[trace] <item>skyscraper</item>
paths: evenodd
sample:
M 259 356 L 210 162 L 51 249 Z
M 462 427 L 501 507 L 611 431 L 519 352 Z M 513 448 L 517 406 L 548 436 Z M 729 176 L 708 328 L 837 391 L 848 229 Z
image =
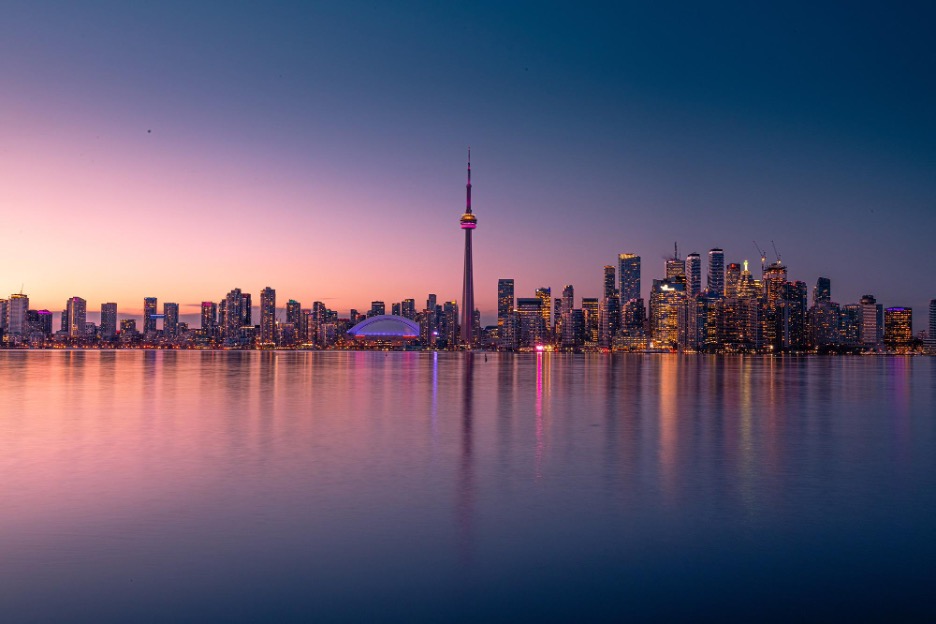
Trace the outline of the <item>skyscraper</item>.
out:
M 667 280 L 674 281 L 679 280 L 686 281 L 686 264 L 684 260 L 680 259 L 678 251 L 678 244 L 674 243 L 674 255 L 665 261 L 665 277 Z
M 224 301 L 222 310 L 223 316 L 223 327 L 222 325 L 223 336 L 227 342 L 232 343 L 238 341 L 240 336 L 240 330 L 242 326 L 244 299 L 243 294 L 238 287 L 229 292 Z
M 15 338 L 22 338 L 26 336 L 28 328 L 27 315 L 29 307 L 29 299 L 27 295 L 20 293 L 11 295 L 7 303 L 7 316 L 6 333 Z
M 109 341 L 114 339 L 117 334 L 117 304 L 112 302 L 110 303 L 103 303 L 101 306 L 101 333 L 102 339 Z
M 641 298 L 641 260 L 640 256 L 630 253 L 621 253 L 618 257 L 619 295 L 621 303 L 633 299 Z
M 713 248 L 708 252 L 709 260 L 707 279 L 707 287 L 710 292 L 717 296 L 725 297 L 725 264 L 724 251 L 719 248 Z
M 606 299 L 612 296 L 615 290 L 615 267 L 611 265 L 604 266 L 602 299 Z
M 164 303 L 164 315 L 163 332 L 166 337 L 173 337 L 178 334 L 179 324 L 179 303 Z
M 143 332 L 144 336 L 152 332 L 153 334 L 156 330 L 157 302 L 157 298 L 153 297 L 148 297 L 144 299 L 143 319 Z
M 875 347 L 881 344 L 883 337 L 883 306 L 877 303 L 875 298 L 870 295 L 865 295 L 861 299 L 859 306 L 859 337 L 862 345 Z
M 929 317 L 928 338 L 930 349 L 936 348 L 936 299 L 932 299 L 929 304 Z
M 741 265 L 737 263 L 731 263 L 727 265 L 725 285 L 725 297 L 730 298 L 737 298 L 740 294 L 741 270 Z
M 541 302 L 541 313 L 544 323 L 544 328 L 547 333 L 552 329 L 551 315 L 552 313 L 552 308 L 551 287 L 541 287 L 536 290 L 535 295 Z
M 73 297 L 67 300 L 67 309 L 68 334 L 69 338 L 84 338 L 86 335 L 86 301 L 79 297 Z
M 275 316 L 276 302 L 276 295 L 275 290 L 268 286 L 261 291 L 260 310 L 260 338 L 262 343 L 270 344 L 276 342 L 276 320 Z
M 293 324 L 298 330 L 302 324 L 302 316 L 301 303 L 291 299 L 287 302 L 286 309 L 286 321 Z
M 210 335 L 214 332 L 214 330 L 218 323 L 218 305 L 211 301 L 203 301 L 201 305 L 201 329 Z
M 906 352 L 910 347 L 913 341 L 912 326 L 912 309 L 901 307 L 890 307 L 885 310 L 884 315 L 884 341 L 890 349 L 900 352 Z
M 499 328 L 503 327 L 508 315 L 514 310 L 514 279 L 503 278 L 498 280 L 498 288 L 497 295 L 498 299 L 497 308 L 497 324 Z
M 471 192 L 470 147 L 468 153 L 468 160 L 466 194 L 466 210 L 460 220 L 461 227 L 465 232 L 464 267 L 461 318 L 461 341 L 467 348 L 471 348 L 475 342 L 473 316 L 474 308 L 472 245 L 472 231 L 476 228 L 477 218 L 472 214 Z
M 695 297 L 699 295 L 701 291 L 701 259 L 699 253 L 691 253 L 687 256 L 685 264 L 687 280 L 687 293 L 689 297 Z
M 813 298 L 813 303 L 816 304 L 824 302 L 831 302 L 831 283 L 829 278 L 823 277 L 818 277 Z

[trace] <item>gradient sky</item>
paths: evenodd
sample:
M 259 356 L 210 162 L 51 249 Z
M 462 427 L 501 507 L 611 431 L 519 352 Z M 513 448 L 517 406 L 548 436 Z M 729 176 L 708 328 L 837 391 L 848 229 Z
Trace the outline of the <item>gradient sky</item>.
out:
M 870 292 L 886 305 L 913 305 L 917 329 L 924 327 L 928 299 L 936 298 L 933 235 L 936 230 L 936 4 L 906 2 L 891 6 L 861 3 L 672 3 L 611 4 L 490 2 L 164 3 L 5 2 L 0 26 L 0 293 L 27 292 L 33 308 L 62 309 L 67 296 L 83 296 L 93 311 L 104 301 L 117 301 L 122 313 L 139 313 L 144 295 L 186 304 L 219 299 L 234 286 L 255 294 L 268 285 L 276 288 L 279 306 L 294 297 L 308 307 L 316 299 L 339 311 L 413 297 L 421 307 L 428 292 L 455 299 L 461 288 L 465 147 L 473 146 L 476 302 L 489 323 L 495 307 L 497 278 L 515 277 L 518 296 L 531 296 L 536 286 L 575 284 L 577 297 L 599 295 L 603 267 L 625 251 L 642 255 L 644 290 L 663 273 L 663 258 L 678 240 L 682 254 L 723 246 L 728 261 L 757 260 L 753 239 L 769 250 L 774 239 L 794 279 L 832 278 L 833 299 L 847 304 Z

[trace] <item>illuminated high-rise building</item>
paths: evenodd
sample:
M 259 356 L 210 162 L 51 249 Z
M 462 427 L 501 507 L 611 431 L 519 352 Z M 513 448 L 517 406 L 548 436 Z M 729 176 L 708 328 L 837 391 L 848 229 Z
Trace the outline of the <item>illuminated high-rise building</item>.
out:
M 460 333 L 459 322 L 459 311 L 457 301 L 453 301 L 444 302 L 442 317 L 443 322 L 442 333 L 446 342 L 446 346 L 450 351 L 458 348 L 460 337 L 464 335 Z
M 884 320 L 883 315 L 883 306 L 877 303 L 874 297 L 870 295 L 866 295 L 861 298 L 859 305 L 859 336 L 861 344 L 867 347 L 877 347 L 882 343 L 883 339 Z
M 680 333 L 685 331 L 686 285 L 683 274 L 682 279 L 678 276 L 673 279 L 654 280 L 651 292 L 650 309 L 650 329 L 651 339 L 657 348 L 676 348 L 680 341 Z
M 268 286 L 261 291 L 260 298 L 260 339 L 262 343 L 269 344 L 275 343 L 276 339 L 276 295 L 275 290 Z
M 367 316 L 370 317 L 385 315 L 385 302 L 381 301 L 372 301 L 370 309 Z
M 588 298 L 582 297 L 582 309 L 584 314 L 585 330 L 585 342 L 597 344 L 599 336 L 599 298 Z
M 19 293 L 17 294 L 12 294 L 7 302 L 7 313 L 6 334 L 17 340 L 25 337 L 28 332 L 28 319 L 29 299 L 27 295 Z
M 286 308 L 286 323 L 292 323 L 299 333 L 301 334 L 302 318 L 302 312 L 301 303 L 295 300 L 290 299 L 287 303 Z
M 239 341 L 241 333 L 242 322 L 244 315 L 244 309 L 245 300 L 242 292 L 238 287 L 228 293 L 223 303 L 222 310 L 222 315 L 223 319 L 222 328 L 223 336 L 226 342 L 231 343 Z
M 816 286 L 813 293 L 813 301 L 815 305 L 822 302 L 831 302 L 831 282 L 829 278 L 823 277 L 819 277 L 817 280 Z
M 499 328 L 502 327 L 507 318 L 507 315 L 513 311 L 514 307 L 514 279 L 503 278 L 498 280 L 498 284 L 497 295 L 498 299 L 497 308 L 497 323 Z
M 218 324 L 218 308 L 217 304 L 211 301 L 203 301 L 201 304 L 201 329 L 205 331 L 207 335 L 213 335 Z
M 519 343 L 519 348 L 531 348 L 545 343 L 547 330 L 545 324 L 543 312 L 543 299 L 539 297 L 531 298 L 517 298 L 516 311 L 518 317 Z
M 66 312 L 67 310 L 68 334 L 69 338 L 86 338 L 86 323 L 87 301 L 79 297 L 72 297 L 67 300 Z
M 686 281 L 686 264 L 684 260 L 679 257 L 678 244 L 674 243 L 674 255 L 666 260 L 665 265 L 665 279 L 672 281 L 679 280 Z
M 104 341 L 112 341 L 117 335 L 117 304 L 113 302 L 101 304 L 101 336 Z
M 719 248 L 712 248 L 708 253 L 707 289 L 716 296 L 725 296 L 725 260 L 724 251 Z
M 151 333 L 155 333 L 156 329 L 157 311 L 157 298 L 153 297 L 144 298 L 143 319 L 143 334 L 146 335 Z
M 618 295 L 621 302 L 624 302 L 641 297 L 641 260 L 640 256 L 630 253 L 621 253 L 618 257 L 618 266 L 619 290 Z M 606 292 L 606 299 L 609 294 Z
M 913 341 L 912 324 L 912 309 L 903 307 L 889 307 L 884 312 L 884 341 L 888 348 L 900 352 L 905 352 L 909 350 Z
M 741 266 L 739 263 L 729 263 L 726 268 L 725 281 L 725 296 L 728 298 L 736 298 L 740 296 Z
M 535 295 L 541 302 L 540 312 L 543 318 L 545 331 L 550 332 L 552 328 L 552 308 L 551 287 L 541 287 L 535 290 Z
M 693 298 L 698 296 L 701 291 L 701 259 L 699 253 L 691 253 L 686 256 L 685 267 L 687 282 L 687 293 L 689 297 Z
M 615 282 L 616 278 L 615 271 L 615 267 L 611 265 L 605 265 L 603 271 L 603 281 L 602 298 L 607 298 L 612 296 L 615 290 Z
M 929 316 L 928 339 L 930 349 L 936 348 L 936 299 L 932 299 L 929 304 Z
M 168 337 L 173 337 L 178 334 L 179 326 L 179 303 L 164 303 L 164 313 L 163 334 Z
M 475 341 L 473 316 L 475 308 L 473 282 L 472 233 L 477 225 L 477 219 L 472 211 L 471 192 L 470 147 L 468 153 L 468 159 L 466 193 L 466 209 L 460 220 L 460 225 L 465 233 L 464 264 L 460 337 L 463 344 L 468 348 L 474 347 Z
M 784 287 L 787 281 L 787 267 L 783 265 L 779 260 L 767 266 L 764 272 L 763 282 L 764 294 L 764 298 L 768 303 L 775 303 L 782 300 Z
M 401 310 L 400 315 L 405 318 L 412 320 L 416 319 L 415 299 L 409 298 L 405 299 L 401 302 Z

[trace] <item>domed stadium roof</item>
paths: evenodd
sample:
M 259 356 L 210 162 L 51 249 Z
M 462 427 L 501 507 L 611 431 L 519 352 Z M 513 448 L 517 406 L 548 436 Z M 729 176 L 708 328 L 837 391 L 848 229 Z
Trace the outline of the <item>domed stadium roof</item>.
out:
M 349 334 L 356 339 L 374 339 L 378 340 L 407 339 L 414 339 L 419 337 L 419 327 L 414 321 L 400 316 L 390 315 L 382 315 L 369 318 L 357 324 L 349 330 Z

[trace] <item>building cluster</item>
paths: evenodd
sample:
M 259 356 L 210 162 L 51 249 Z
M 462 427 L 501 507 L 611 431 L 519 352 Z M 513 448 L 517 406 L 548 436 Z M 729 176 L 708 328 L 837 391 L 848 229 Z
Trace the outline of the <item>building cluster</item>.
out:
M 673 351 L 715 353 L 811 353 L 882 352 L 906 353 L 936 350 L 936 299 L 930 302 L 928 332 L 916 338 L 912 330 L 912 310 L 908 307 L 885 307 L 868 294 L 858 302 L 841 305 L 832 300 L 831 280 L 819 277 L 810 300 L 805 282 L 788 280 L 787 268 L 779 258 L 769 265 L 762 253 L 760 277 L 755 279 L 747 263 L 726 263 L 723 249 L 708 251 L 705 288 L 702 279 L 703 257 L 694 252 L 681 259 L 677 251 L 664 264 L 664 277 L 653 280 L 648 302 L 641 297 L 641 259 L 637 254 L 620 253 L 617 265 L 604 266 L 601 298 L 583 298 L 577 308 L 573 285 L 564 286 L 561 295 L 553 298 L 551 287 L 538 288 L 532 297 L 515 297 L 514 279 L 499 279 L 497 325 L 486 334 L 486 343 L 501 350 L 550 350 Z
M 352 308 L 345 318 L 318 300 L 305 309 L 300 302 L 290 299 L 283 309 L 277 307 L 276 291 L 268 287 L 261 290 L 258 310 L 254 308 L 252 295 L 235 288 L 219 301 L 202 301 L 197 327 L 180 320 L 180 304 L 171 302 L 163 303 L 160 312 L 158 298 L 144 298 L 142 319 L 128 318 L 118 321 L 117 303 L 101 304 L 100 324 L 87 321 L 87 301 L 80 297 L 70 297 L 60 313 L 30 309 L 28 295 L 16 294 L 0 301 L 0 344 L 6 347 L 204 348 L 248 349 L 257 348 L 354 348 L 407 344 L 410 348 L 457 349 L 463 344 L 460 338 L 459 306 L 456 301 L 439 302 L 436 295 L 430 294 L 423 309 L 417 310 L 414 298 L 392 303 L 389 311 L 383 301 L 374 301 L 365 313 Z M 365 319 L 388 315 L 413 320 L 420 328 L 419 337 L 387 336 L 369 341 L 356 340 L 348 331 Z M 473 316 L 475 337 L 481 334 L 480 315 L 476 310 Z

